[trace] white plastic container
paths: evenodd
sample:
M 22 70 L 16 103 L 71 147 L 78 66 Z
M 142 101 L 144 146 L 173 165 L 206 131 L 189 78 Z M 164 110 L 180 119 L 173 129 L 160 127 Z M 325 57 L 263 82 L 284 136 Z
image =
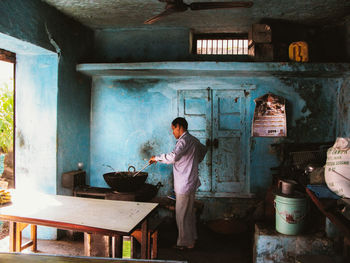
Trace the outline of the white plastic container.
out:
M 325 180 L 327 185 L 329 189 L 341 197 L 350 198 L 350 138 L 343 138 L 339 137 L 331 148 L 328 149 L 327 154 L 327 159 L 325 167 Z

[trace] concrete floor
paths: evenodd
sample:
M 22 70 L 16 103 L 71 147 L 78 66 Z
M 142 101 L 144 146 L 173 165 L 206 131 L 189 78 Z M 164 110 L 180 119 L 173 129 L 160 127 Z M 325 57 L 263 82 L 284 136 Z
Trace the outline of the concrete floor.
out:
M 168 222 L 161 225 L 159 232 L 159 259 L 172 260 L 181 260 L 193 263 L 218 263 L 233 262 L 246 263 L 251 262 L 252 246 L 252 236 L 248 233 L 237 235 L 230 235 L 230 236 L 214 233 L 204 225 L 199 225 L 198 231 L 199 237 L 195 250 L 191 251 L 179 251 L 172 248 L 172 247 L 176 242 L 177 233 L 175 224 L 172 222 Z M 38 253 L 67 255 L 74 256 L 84 256 L 84 247 L 83 240 L 71 241 L 66 239 L 57 241 L 39 240 L 38 243 Z M 0 252 L 8 252 L 9 240 L 7 235 L 4 238 L 0 240 Z M 30 249 L 26 249 L 22 253 L 31 253 Z

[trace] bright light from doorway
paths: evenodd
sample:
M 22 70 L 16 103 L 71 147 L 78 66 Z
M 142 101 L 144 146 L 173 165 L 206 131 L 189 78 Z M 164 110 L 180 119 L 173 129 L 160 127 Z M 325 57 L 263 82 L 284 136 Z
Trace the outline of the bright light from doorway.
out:
M 14 69 L 13 63 L 2 61 L 0 59 L 0 82 L 2 86 L 4 82 L 5 83 L 9 84 L 12 88 L 13 84 L 13 67 Z
M 13 175 L 13 146 L 14 112 L 14 63 L 4 61 L 0 60 L 0 154 L 1 158 L 0 165 L 0 188 L 13 188 Z

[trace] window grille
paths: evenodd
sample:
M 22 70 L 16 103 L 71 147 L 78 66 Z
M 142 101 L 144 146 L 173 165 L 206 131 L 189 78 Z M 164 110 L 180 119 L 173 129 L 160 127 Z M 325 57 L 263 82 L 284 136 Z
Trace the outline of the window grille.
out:
M 217 37 L 213 37 L 207 36 L 209 37 L 199 37 L 195 38 L 195 54 L 204 55 L 248 55 L 248 38 L 237 38 L 233 37 L 229 38 L 227 37 L 223 38 Z

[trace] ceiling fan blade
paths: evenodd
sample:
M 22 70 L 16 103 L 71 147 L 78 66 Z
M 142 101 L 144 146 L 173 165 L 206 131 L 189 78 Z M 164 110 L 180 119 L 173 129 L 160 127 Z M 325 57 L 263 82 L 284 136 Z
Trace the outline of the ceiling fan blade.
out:
M 166 10 L 155 16 L 145 21 L 144 20 L 144 24 L 152 24 L 158 21 L 164 17 L 165 17 L 172 14 L 176 12 L 176 10 L 172 9 L 166 9 Z
M 251 8 L 249 7 L 253 6 L 253 2 L 249 1 L 245 2 L 194 2 L 188 5 L 189 6 L 191 10 L 204 10 L 211 9 L 230 8 Z

